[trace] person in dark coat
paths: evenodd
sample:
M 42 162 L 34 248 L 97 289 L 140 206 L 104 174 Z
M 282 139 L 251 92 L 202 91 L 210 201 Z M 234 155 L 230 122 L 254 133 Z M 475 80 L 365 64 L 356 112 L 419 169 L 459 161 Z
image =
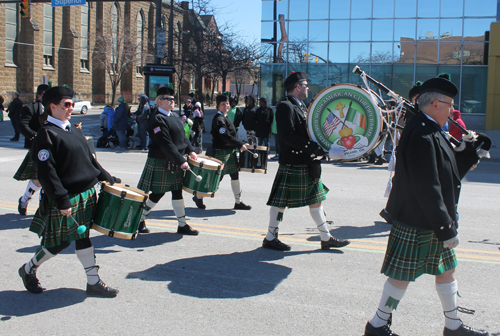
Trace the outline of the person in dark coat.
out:
M 18 126 L 21 114 L 22 106 L 23 108 L 23 103 L 21 99 L 18 97 L 20 96 L 19 92 L 14 92 L 12 96 L 13 98 L 7 110 L 8 114 L 9 119 L 10 118 L 12 126 L 13 126 L 15 133 L 14 137 L 9 140 L 11 141 L 19 141 L 20 133 Z
M 458 220 L 456 210 L 461 189 L 461 181 L 470 169 L 479 159 L 471 139 L 462 146 L 453 147 L 442 130 L 442 126 L 447 122 L 449 114 L 453 110 L 454 98 L 458 92 L 456 86 L 445 78 L 432 78 L 422 84 L 418 99 L 419 111 L 408 122 L 404 129 L 398 146 L 395 172 L 392 188 L 387 205 L 387 210 L 393 221 L 386 252 L 381 272 L 387 276 L 379 306 L 374 316 L 365 326 L 365 336 L 395 335 L 390 329 L 392 314 L 402 299 L 409 284 L 425 273 L 435 275 L 435 287 L 443 308 L 445 319 L 444 336 L 471 335 L 488 335 L 487 331 L 479 331 L 463 325 L 458 316 L 457 294 L 458 290 L 455 270 L 457 263 L 454 248 L 459 244 L 458 229 Z
M 246 106 L 243 111 L 243 116 L 242 123 L 247 133 L 248 143 L 252 145 L 257 144 L 257 138 L 256 133 L 257 121 L 256 116 L 257 106 L 255 106 L 255 97 L 251 96 L 246 96 Z
M 151 192 L 140 221 L 139 233 L 149 233 L 145 220 L 151 211 L 165 194 L 170 191 L 172 195 L 172 206 L 178 222 L 177 234 L 198 235 L 199 232 L 186 223 L 184 202 L 182 191 L 184 172 L 190 168 L 186 158 L 188 154 L 192 160 L 196 160 L 197 156 L 194 149 L 186 135 L 183 124 L 179 115 L 173 112 L 175 103 L 174 90 L 169 87 L 162 87 L 157 91 L 156 104 L 157 108 L 150 117 L 148 128 L 150 139 L 148 157 L 138 184 L 137 188 L 147 193 Z
M 267 99 L 262 96 L 259 100 L 259 107 L 256 111 L 256 135 L 258 139 L 258 146 L 264 146 L 269 147 L 269 139 L 271 131 L 274 115 L 272 108 L 267 105 Z
M 23 106 L 18 127 L 20 132 L 25 138 L 24 148 L 29 149 L 21 165 L 14 176 L 14 179 L 21 181 L 29 180 L 24 195 L 19 198 L 18 203 L 18 211 L 20 215 L 26 215 L 28 204 L 35 192 L 39 190 L 41 186 L 37 178 L 37 172 L 31 154 L 31 150 L 34 139 L 38 131 L 46 120 L 47 116 L 44 112 L 44 107 L 42 103 L 42 97 L 45 91 L 51 87 L 46 84 L 42 84 L 37 87 L 36 98 L 35 102 Z
M 84 269 L 87 277 L 87 285 L 86 294 L 90 296 L 114 297 L 118 294 L 118 290 L 108 287 L 99 277 L 93 248 L 89 235 L 94 210 L 97 205 L 97 196 L 94 186 L 98 181 L 107 181 L 111 184 L 120 181 L 109 174 L 95 159 L 81 130 L 69 123 L 73 109 L 73 90 L 67 87 L 52 87 L 43 94 L 43 103 L 48 120 L 39 130 L 33 142 L 32 154 L 38 173 L 38 177 L 43 189 L 40 206 L 36 212 L 29 230 L 36 233 L 41 239 L 41 244 L 31 259 L 19 268 L 18 272 L 27 290 L 38 295 L 44 291 L 35 275 L 40 265 L 58 254 L 75 241 L 76 254 Z M 65 270 L 61 269 L 60 275 L 65 275 Z
M 288 250 L 292 248 L 278 239 L 278 230 L 279 222 L 282 221 L 285 208 L 293 208 L 309 206 L 310 214 L 319 231 L 321 240 L 321 248 L 327 250 L 333 247 L 342 247 L 348 245 L 350 241 L 338 239 L 330 235 L 326 218 L 322 204 L 329 190 L 322 182 L 320 160 L 314 160 L 317 156 L 322 157 L 324 153 L 323 149 L 309 137 L 306 124 L 306 109 L 303 101 L 308 95 L 307 73 L 303 72 L 293 72 L 284 82 L 287 94 L 278 104 L 276 110 L 276 119 L 278 139 L 280 148 L 279 166 L 267 204 L 271 207 L 268 231 L 261 245 L 265 248 L 279 250 Z
M 118 149 L 126 149 L 126 132 L 128 128 L 128 121 L 127 119 L 129 110 L 128 105 L 125 101 L 124 96 L 119 96 L 118 101 L 120 104 L 116 109 L 113 120 L 114 120 L 112 128 L 115 130 L 119 139 L 119 144 Z
M 135 112 L 138 129 L 138 136 L 140 140 L 140 144 L 135 148 L 139 149 L 144 150 L 147 148 L 147 141 L 148 136 L 147 129 L 151 108 L 150 109 L 149 98 L 145 94 L 141 94 L 140 97 L 139 105 L 136 112 Z
M 230 175 L 231 179 L 231 187 L 235 200 L 234 209 L 239 210 L 250 210 L 252 206 L 244 204 L 241 200 L 241 191 L 236 153 L 237 149 L 241 151 L 246 151 L 247 149 L 243 142 L 237 139 L 236 134 L 236 130 L 231 120 L 227 114 L 230 107 L 228 95 L 218 95 L 216 98 L 216 106 L 218 111 L 212 120 L 211 134 L 212 136 L 212 147 L 214 151 L 213 157 L 221 161 L 224 165 L 221 175 L 221 182 L 224 175 Z M 203 203 L 203 198 L 197 194 L 193 199 L 198 208 L 205 209 L 206 207 Z

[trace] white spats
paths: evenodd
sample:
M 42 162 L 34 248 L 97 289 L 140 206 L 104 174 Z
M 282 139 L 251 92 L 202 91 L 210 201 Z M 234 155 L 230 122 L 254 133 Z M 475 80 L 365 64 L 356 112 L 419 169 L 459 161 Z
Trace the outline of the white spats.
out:
M 370 322 L 371 325 L 376 328 L 379 328 L 387 324 L 391 313 L 396 309 L 400 301 L 403 297 L 406 291 L 402 289 L 397 288 L 390 283 L 388 278 L 385 283 L 382 295 L 377 312 L 376 313 Z
M 179 227 L 182 227 L 186 225 L 185 212 L 185 207 L 183 198 L 178 200 L 172 200 L 172 207 L 177 218 Z
M 238 204 L 241 202 L 241 194 L 240 181 L 238 180 L 231 180 L 231 186 L 235 199 L 235 203 Z
M 326 217 L 323 210 L 323 206 L 319 206 L 321 207 L 312 208 L 312 207 L 309 208 L 310 214 L 316 225 L 319 231 L 321 240 L 323 241 L 327 241 L 329 240 L 331 236 L 327 225 Z
M 76 250 L 75 252 L 78 258 L 82 264 L 85 270 L 88 284 L 95 285 L 99 281 L 98 270 L 98 266 L 96 266 L 95 261 L 94 249 L 92 245 L 89 247 L 84 249 Z
M 436 283 L 436 290 L 441 301 L 445 317 L 445 327 L 451 330 L 455 330 L 459 328 L 462 324 L 462 323 L 458 316 L 457 295 L 458 289 L 458 285 L 456 280 L 449 283 Z
M 284 208 L 272 207 L 270 209 L 270 215 L 268 231 L 266 235 L 266 239 L 270 241 L 274 239 L 276 236 L 276 232 L 279 225 L 279 222 L 282 221 L 284 210 Z

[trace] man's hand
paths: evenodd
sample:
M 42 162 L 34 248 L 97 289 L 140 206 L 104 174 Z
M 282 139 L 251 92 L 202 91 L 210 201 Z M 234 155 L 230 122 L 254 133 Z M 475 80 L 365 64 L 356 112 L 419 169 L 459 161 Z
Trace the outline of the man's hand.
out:
M 184 170 L 189 170 L 190 168 L 189 164 L 187 163 L 189 162 L 183 162 L 185 163 L 181 164 L 180 168 Z
M 246 145 L 242 145 L 242 148 L 241 146 L 240 151 L 242 151 L 242 152 L 247 150 L 247 149 Z
M 67 208 L 69 209 L 60 209 L 61 214 L 62 214 L 67 217 L 71 215 L 71 208 Z
M 443 247 L 449 249 L 454 248 L 459 245 L 459 240 L 458 233 L 456 236 L 443 242 Z
M 197 156 L 195 152 L 191 152 L 190 151 L 189 156 L 191 159 L 196 161 L 197 160 Z

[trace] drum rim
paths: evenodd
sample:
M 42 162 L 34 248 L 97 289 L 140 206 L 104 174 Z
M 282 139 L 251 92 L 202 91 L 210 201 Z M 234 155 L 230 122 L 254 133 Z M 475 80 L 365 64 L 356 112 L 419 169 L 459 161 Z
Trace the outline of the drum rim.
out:
M 268 169 L 259 169 L 243 168 L 239 168 L 240 171 L 246 172 L 257 173 L 261 173 L 266 174 L 267 170 Z
M 125 239 L 132 240 L 134 239 L 134 236 L 137 231 L 137 227 L 135 233 L 127 233 L 119 231 L 113 231 L 113 238 Z M 101 233 L 108 235 L 111 230 L 101 226 L 93 222 L 92 227 L 93 229 Z
M 363 90 L 369 96 L 368 90 L 366 88 L 356 84 L 348 83 L 339 83 L 330 86 L 322 90 L 316 95 L 312 101 L 313 103 L 310 104 L 306 113 L 306 128 L 310 139 L 315 141 L 311 135 L 309 127 L 309 116 L 312 112 L 312 108 L 315 102 L 320 95 L 324 92 L 333 88 L 338 87 L 342 85 L 353 87 L 357 89 Z M 356 160 L 362 157 L 373 150 L 379 145 L 381 140 L 380 136 L 383 130 L 384 120 L 383 116 L 380 110 L 382 110 L 378 105 L 376 101 L 372 101 L 372 103 L 376 109 L 380 120 L 380 129 L 378 129 L 378 135 L 377 139 L 373 144 L 367 151 L 360 155 L 356 157 L 345 159 L 339 161 L 346 162 Z M 377 93 L 370 89 L 372 94 L 381 98 Z
M 215 197 L 217 195 L 217 191 L 213 193 L 209 193 L 196 191 L 196 194 L 200 196 L 207 197 Z M 191 194 L 194 194 L 195 190 L 189 188 L 184 186 L 182 186 L 182 189 L 187 192 Z
M 248 148 L 246 149 L 265 151 L 269 151 L 269 147 L 263 146 L 248 145 L 244 145 Z
M 122 184 L 116 183 L 112 185 L 105 181 L 102 182 L 103 186 L 103 190 L 110 193 L 120 197 L 122 192 L 112 188 L 116 186 L 123 188 L 123 189 L 132 191 L 141 195 L 141 196 L 136 195 L 127 193 L 125 197 L 125 199 L 142 202 L 147 201 L 148 197 L 148 194 L 147 194 L 143 191 L 139 189 L 127 186 Z
M 217 170 L 220 166 L 221 171 L 224 167 L 224 163 L 221 161 L 215 158 L 204 155 L 197 155 L 198 158 L 202 158 L 205 159 L 219 163 L 219 165 L 213 165 L 205 163 L 203 163 L 203 168 L 207 167 L 207 169 L 213 170 Z M 195 166 L 199 167 L 200 163 L 200 162 L 194 160 L 189 157 L 188 158 L 188 163 L 190 163 L 194 165 Z M 209 169 L 211 168 L 213 168 L 213 169 Z

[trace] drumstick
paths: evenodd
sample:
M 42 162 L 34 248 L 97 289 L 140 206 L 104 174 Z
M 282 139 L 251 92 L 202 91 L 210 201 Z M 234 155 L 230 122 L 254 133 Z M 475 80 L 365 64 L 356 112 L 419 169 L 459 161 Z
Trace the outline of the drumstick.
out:
M 196 177 L 196 181 L 199 182 L 202 180 L 202 176 L 201 175 L 197 175 L 190 169 L 188 170 Z
M 251 151 L 247 149 L 248 152 L 252 154 L 254 158 L 258 158 L 258 154 Z
M 68 216 L 72 218 L 76 225 L 78 225 L 77 232 L 79 234 L 83 234 L 87 229 L 88 228 L 84 225 L 80 225 L 71 214 Z

